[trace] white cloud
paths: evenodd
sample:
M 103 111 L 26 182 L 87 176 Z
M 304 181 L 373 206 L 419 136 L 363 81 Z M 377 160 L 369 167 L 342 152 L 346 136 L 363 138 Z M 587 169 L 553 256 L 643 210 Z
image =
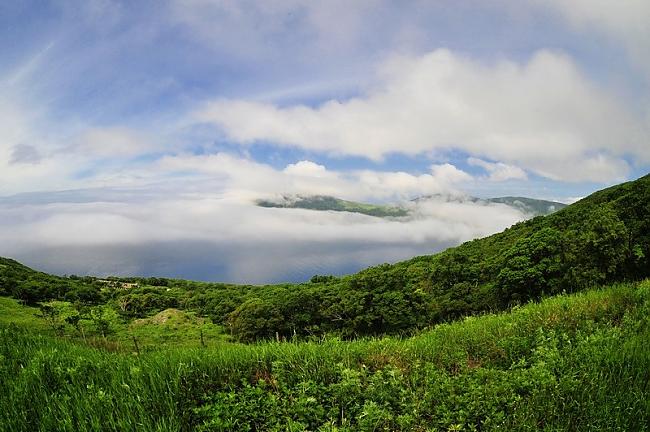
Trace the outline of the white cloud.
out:
M 129 157 L 139 155 L 155 149 L 153 143 L 141 133 L 124 127 L 107 127 L 105 128 L 90 128 L 86 130 L 77 138 L 75 143 L 70 147 L 66 148 L 66 152 L 72 151 L 86 156 L 101 157 Z M 159 144 L 158 151 L 162 147 Z
M 43 189 L 44 184 L 54 188 L 70 186 L 62 180 L 62 173 L 68 173 L 73 165 L 45 157 L 50 151 L 53 146 L 43 140 L 42 127 L 42 112 L 37 107 L 33 109 L 18 97 L 12 87 L 5 85 L 0 79 L 0 130 L 3 134 L 0 138 L 0 195 Z
M 490 181 L 503 181 L 512 179 L 525 180 L 527 179 L 527 175 L 525 171 L 518 167 L 502 163 L 503 162 L 489 162 L 478 158 L 470 157 L 467 161 L 469 165 L 483 168 L 488 174 L 487 179 Z
M 446 164 L 432 165 L 430 173 L 415 175 L 404 172 L 381 172 L 364 170 L 357 173 L 350 187 L 354 189 L 356 185 L 366 192 L 367 197 L 399 197 L 403 199 L 432 194 L 458 192 L 457 188 L 460 184 L 472 181 L 470 175 L 450 164 Z
M 433 177 L 438 179 L 441 183 L 445 185 L 450 186 L 457 183 L 467 182 L 473 179 L 471 176 L 465 172 L 457 168 L 453 165 L 449 163 L 443 163 L 445 164 L 432 165 L 431 169 Z
M 370 0 L 361 0 L 353 2 L 342 0 L 332 0 L 325 2 L 317 2 L 301 0 L 247 0 L 236 2 L 216 0 L 175 0 L 170 2 L 170 19 L 186 28 L 191 35 L 202 39 L 214 49 L 216 48 L 226 52 L 231 56 L 249 58 L 274 58 L 277 54 L 290 47 L 294 56 L 314 57 L 314 51 L 321 55 L 337 54 L 356 48 L 362 35 L 373 23 L 369 23 L 367 19 L 369 15 L 386 14 L 384 1 Z
M 222 191 L 230 196 L 237 196 L 246 200 L 283 194 L 330 195 L 346 199 L 359 200 L 379 200 L 404 199 L 427 194 L 456 192 L 462 185 L 473 181 L 472 176 L 450 164 L 431 165 L 429 173 L 413 174 L 397 171 L 354 170 L 346 171 L 329 170 L 325 166 L 306 160 L 287 165 L 283 170 L 276 170 L 268 165 L 225 153 L 219 153 L 212 155 L 189 155 L 167 156 L 151 167 L 137 170 L 138 176 L 145 179 L 159 179 L 174 173 L 186 174 L 190 176 L 203 175 L 220 182 Z
M 212 122 L 220 126 L 231 139 L 246 145 L 261 140 L 338 155 L 359 155 L 377 160 L 392 152 L 415 155 L 434 150 L 460 149 L 476 157 L 483 157 L 523 168 L 553 179 L 604 181 L 624 177 L 629 170 L 622 155 L 632 155 L 643 161 L 650 161 L 650 149 L 647 145 L 647 135 L 638 119 L 613 97 L 590 82 L 565 55 L 546 51 L 539 52 L 524 64 L 505 61 L 489 64 L 477 63 L 444 50 L 437 50 L 420 58 L 394 58 L 382 72 L 383 81 L 364 97 L 355 98 L 342 102 L 331 100 L 316 108 L 300 105 L 281 108 L 269 104 L 239 100 L 217 100 L 196 114 L 197 121 Z M 589 167 L 595 162 L 606 167 L 604 171 L 595 174 Z M 569 171 L 562 165 L 571 165 Z
M 620 0 L 616 1 L 606 0 L 532 0 L 536 4 L 545 8 L 550 8 L 558 12 L 572 25 L 579 30 L 596 31 L 613 38 L 623 45 L 632 61 L 641 68 L 646 74 L 650 73 L 650 3 L 646 0 Z
M 125 128 L 102 129 L 98 128 L 82 128 L 82 132 L 74 134 L 70 140 L 65 140 L 65 126 L 60 130 L 50 130 L 31 115 L 15 110 L 8 112 L 3 118 L 0 106 L 0 128 L 7 122 L 5 139 L 0 142 L 0 196 L 32 191 L 57 190 L 78 188 L 82 183 L 83 187 L 113 185 L 119 185 L 126 177 L 130 177 L 130 182 L 138 181 L 141 165 L 136 163 L 124 163 L 125 158 L 140 155 L 153 149 L 151 143 L 140 135 Z M 101 165 L 107 159 L 117 160 L 117 166 Z M 24 126 L 31 120 L 32 127 Z
M 17 66 L 4 75 L 0 75 L 0 154 L 0 196 L 24 192 L 75 188 L 79 187 L 78 172 L 88 172 L 90 176 L 106 174 L 96 165 L 104 158 L 122 159 L 142 154 L 154 148 L 154 144 L 147 133 L 143 133 L 124 127 L 94 127 L 77 119 L 62 121 L 55 116 L 46 100 L 47 96 L 34 89 L 39 78 L 37 72 L 42 72 L 46 55 L 52 44 L 49 44 L 25 63 Z M 92 179 L 83 179 L 83 187 L 92 186 Z M 159 141 L 155 147 L 160 151 L 164 146 Z
M 324 177 L 328 174 L 326 168 L 322 165 L 317 164 L 310 161 L 304 160 L 296 163 L 287 165 L 283 171 L 285 173 L 292 175 L 312 177 Z
M 11 159 L 13 148 L 18 145 L 23 144 L 28 138 L 27 127 L 25 123 L 26 116 L 9 103 L 4 101 L 0 97 L 0 130 L 2 130 L 2 136 L 0 139 L 0 166 L 3 164 L 8 164 Z

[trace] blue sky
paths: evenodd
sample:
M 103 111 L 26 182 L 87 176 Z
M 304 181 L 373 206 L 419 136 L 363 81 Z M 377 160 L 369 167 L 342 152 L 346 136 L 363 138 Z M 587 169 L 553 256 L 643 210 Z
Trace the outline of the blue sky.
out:
M 305 0 L 31 1 L 2 1 L 0 16 L 0 198 L 29 193 L 18 201 L 39 206 L 43 195 L 59 190 L 98 202 L 113 201 L 119 189 L 131 223 L 140 200 L 209 200 L 218 197 L 250 204 L 255 198 L 286 194 L 329 194 L 360 201 L 395 202 L 435 193 L 464 193 L 482 196 L 517 195 L 571 201 L 603 187 L 646 174 L 650 168 L 650 4 L 643 0 L 517 0 L 471 1 Z M 62 215 L 78 210 L 61 203 L 54 212 L 44 209 L 43 223 L 61 218 L 60 227 L 74 231 Z M 444 245 L 489 232 L 518 218 L 456 236 Z M 11 230 L 31 222 L 6 214 L 2 227 Z M 103 209 L 101 214 L 116 215 L 116 209 Z
M 332 170 L 404 171 L 415 175 L 429 172 L 430 164 L 448 162 L 476 177 L 486 174 L 482 167 L 465 163 L 469 157 L 520 167 L 527 175 L 516 182 L 493 182 L 494 194 L 525 190 L 531 195 L 565 198 L 583 195 L 603 185 L 641 175 L 648 170 L 649 65 L 647 29 L 636 23 L 650 17 L 645 2 L 625 1 L 614 7 L 605 2 L 473 1 L 448 2 L 334 1 L 209 1 L 125 2 L 97 0 L 89 1 L 36 1 L 4 2 L 0 10 L 1 72 L 5 108 L 25 129 L 5 138 L 3 163 L 19 160 L 22 153 L 52 159 L 75 151 L 82 165 L 71 171 L 63 160 L 40 180 L 36 171 L 24 184 L 20 174 L 4 179 L 1 194 L 85 186 L 73 180 L 106 176 L 103 167 L 125 169 L 167 155 L 226 151 L 278 168 L 306 159 Z M 512 84 L 516 93 L 502 96 L 514 107 L 525 106 L 525 116 L 535 115 L 536 107 L 562 110 L 563 98 L 537 101 L 530 75 L 547 73 L 546 93 L 584 83 L 588 88 L 575 94 L 585 102 L 568 108 L 565 116 L 583 122 L 569 131 L 555 118 L 545 118 L 531 128 L 548 133 L 548 140 L 563 134 L 574 134 L 562 146 L 580 145 L 577 151 L 557 152 L 560 160 L 571 157 L 574 168 L 591 159 L 593 168 L 571 175 L 552 169 L 553 157 L 537 165 L 521 147 L 540 145 L 501 125 L 482 124 L 473 137 L 455 130 L 440 137 L 426 129 L 407 139 L 418 143 L 400 142 L 399 118 L 394 118 L 395 128 L 379 150 L 367 131 L 393 113 L 385 104 L 399 104 L 441 126 L 452 119 L 444 111 L 482 97 L 489 98 L 469 116 L 483 115 L 501 96 L 463 88 L 463 80 L 476 80 L 484 72 L 497 74 L 475 85 L 489 86 L 502 79 L 496 71 L 511 64 L 522 82 Z M 315 118 L 302 128 L 341 128 L 341 117 L 368 116 L 379 110 L 386 110 L 358 131 L 347 125 L 359 148 L 348 152 L 349 138 L 332 133 L 333 144 L 313 144 L 317 131 L 297 131 L 290 137 L 262 127 L 244 134 L 237 129 L 274 109 L 282 111 L 298 107 L 312 108 Z M 408 73 L 424 58 L 445 51 L 449 57 L 422 67 L 421 74 L 434 73 L 433 68 L 453 67 L 458 78 L 459 93 L 447 94 L 436 89 L 453 75 L 431 83 L 417 83 Z M 456 98 L 446 107 L 413 103 L 411 94 L 386 96 L 387 88 L 411 79 L 433 98 Z M 607 139 L 629 143 L 593 143 L 589 122 L 605 119 L 625 122 L 638 130 L 632 134 L 611 123 Z M 217 102 L 222 112 L 241 100 L 259 105 L 242 110 L 235 119 L 223 115 L 197 116 L 208 104 Z M 490 135 L 509 134 L 514 153 L 490 151 Z M 352 99 L 369 105 L 358 110 L 348 106 L 331 115 L 318 110 L 332 100 L 344 104 Z M 111 133 L 133 140 L 111 152 Z M 549 61 L 536 72 L 531 64 L 540 53 L 548 53 Z M 288 113 L 275 127 L 308 121 Z M 80 144 L 89 140 L 98 129 L 106 133 L 101 143 Z M 592 103 L 607 105 L 611 112 L 588 112 Z M 574 68 L 573 76 L 556 76 L 553 83 L 555 70 Z M 149 143 L 126 153 L 123 146 L 135 147 L 138 141 Z M 524 116 L 511 120 L 529 122 Z M 103 149 L 92 155 L 94 146 Z

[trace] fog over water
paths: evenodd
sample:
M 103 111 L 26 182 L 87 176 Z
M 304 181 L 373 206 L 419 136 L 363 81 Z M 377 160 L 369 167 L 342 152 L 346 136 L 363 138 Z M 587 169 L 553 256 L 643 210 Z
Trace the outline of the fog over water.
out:
M 245 283 L 297 282 L 307 280 L 314 274 L 343 274 L 352 273 L 371 265 L 402 260 L 418 255 L 434 253 L 467 240 L 497 232 L 527 217 L 518 211 L 504 205 L 489 205 L 467 202 L 450 202 L 443 199 L 409 204 L 412 216 L 393 219 L 385 219 L 352 213 L 256 207 L 253 200 L 215 195 L 172 194 L 159 190 L 149 192 L 101 189 L 17 196 L 0 199 L 0 255 L 9 256 L 37 269 L 58 274 L 141 276 L 159 276 L 200 280 Z

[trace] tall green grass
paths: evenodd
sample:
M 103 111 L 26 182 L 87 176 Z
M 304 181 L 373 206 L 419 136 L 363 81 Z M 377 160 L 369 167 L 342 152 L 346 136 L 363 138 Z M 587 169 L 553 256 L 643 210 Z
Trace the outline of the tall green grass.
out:
M 46 332 L 49 330 L 45 321 L 38 316 L 39 312 L 38 308 L 20 305 L 18 301 L 12 298 L 6 297 L 0 297 L 0 326 L 7 326 L 12 324 L 23 327 L 27 327 L 40 332 Z
M 515 309 L 509 313 L 468 318 L 460 322 L 442 325 L 409 339 L 385 338 L 347 342 L 335 340 L 304 343 L 263 343 L 255 345 L 230 344 L 206 349 L 175 349 L 132 355 L 106 352 L 72 341 L 31 333 L 16 326 L 0 326 L 0 431 L 175 431 L 182 430 L 225 431 L 367 431 L 502 430 L 641 431 L 650 428 L 650 281 L 639 284 L 619 285 L 574 295 L 564 295 Z

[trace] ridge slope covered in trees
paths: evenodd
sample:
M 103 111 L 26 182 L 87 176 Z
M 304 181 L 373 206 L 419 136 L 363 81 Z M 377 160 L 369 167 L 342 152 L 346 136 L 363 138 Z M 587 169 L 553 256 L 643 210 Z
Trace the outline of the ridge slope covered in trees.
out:
M 347 338 L 369 335 L 404 333 L 469 314 L 506 309 L 512 305 L 563 292 L 571 292 L 610 282 L 641 279 L 650 276 L 650 174 L 639 179 L 600 191 L 551 215 L 528 220 L 489 237 L 468 242 L 435 255 L 417 257 L 400 263 L 376 266 L 346 277 L 314 276 L 309 283 L 262 286 L 242 286 L 153 278 L 129 278 L 102 280 L 90 277 L 78 278 L 63 278 L 35 272 L 11 260 L 0 260 L 0 292 L 14 296 L 28 304 L 55 299 L 88 304 L 111 303 L 126 318 L 142 318 L 169 308 L 177 308 L 194 312 L 228 328 L 231 335 L 242 341 L 281 337 L 319 337 L 325 334 L 334 334 Z

